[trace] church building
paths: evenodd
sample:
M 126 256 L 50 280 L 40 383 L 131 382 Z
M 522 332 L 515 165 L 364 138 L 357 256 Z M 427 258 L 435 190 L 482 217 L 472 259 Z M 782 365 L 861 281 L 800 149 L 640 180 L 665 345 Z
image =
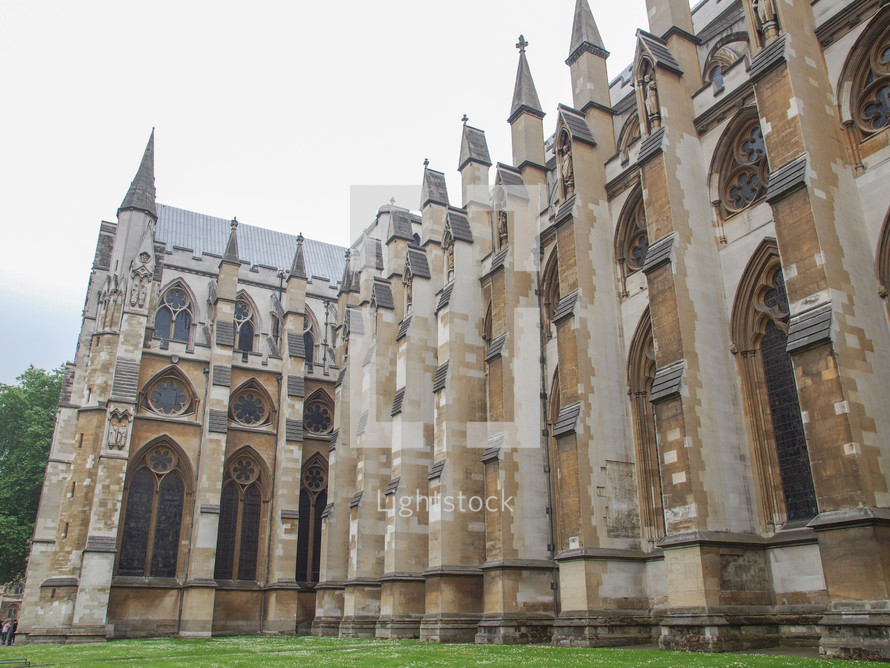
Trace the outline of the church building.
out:
M 515 87 L 509 111 L 513 154 L 493 163 L 483 131 L 464 120 L 458 164 L 462 192 L 449 194 L 444 173 L 424 164 L 417 210 L 385 204 L 349 249 L 156 203 L 153 134 L 115 222 L 101 222 L 75 361 L 67 367 L 25 585 L 17 641 L 54 642 L 161 635 L 311 634 L 459 642 L 617 646 L 658 643 L 662 648 L 719 651 L 778 645 L 818 646 L 825 657 L 890 659 L 890 222 L 890 8 L 884 0 L 702 0 L 647 0 L 649 30 L 637 30 L 635 60 L 610 82 L 606 48 L 587 0 L 576 0 L 573 26 L 565 26 L 571 85 L 565 104 L 542 110 L 521 36 Z

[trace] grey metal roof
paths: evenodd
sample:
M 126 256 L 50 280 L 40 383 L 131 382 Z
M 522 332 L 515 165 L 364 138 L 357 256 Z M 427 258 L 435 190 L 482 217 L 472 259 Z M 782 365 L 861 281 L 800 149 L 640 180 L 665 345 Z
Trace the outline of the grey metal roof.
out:
M 649 246 L 643 266 L 642 271 L 647 274 L 662 265 L 670 261 L 670 253 L 673 245 L 674 237 L 673 232 Z
M 473 238 L 472 233 L 468 219 L 465 213 L 450 208 L 446 217 L 446 221 L 445 225 L 446 229 L 450 229 L 454 239 L 473 243 Z
M 399 326 L 396 341 L 400 340 L 406 336 L 412 320 L 412 314 L 408 314 L 402 321 Z
M 427 258 L 425 251 L 418 249 L 409 248 L 407 255 L 406 264 L 411 270 L 412 276 L 429 279 L 431 275 Z
M 578 292 L 577 290 L 559 300 L 552 319 L 554 323 L 556 323 L 569 316 L 573 315 L 575 305 L 578 299 Z
M 230 221 L 158 203 L 158 220 L 155 237 L 157 241 L 164 243 L 169 252 L 174 246 L 191 249 L 196 256 L 205 252 L 222 258 L 232 226 Z M 273 230 L 240 223 L 237 230 L 239 255 L 242 262 L 269 266 L 286 271 L 291 267 L 297 245 L 297 236 Z M 338 283 L 343 275 L 345 264 L 345 247 L 305 238 L 303 249 L 307 274 Z
M 391 416 L 395 416 L 402 412 L 402 408 L 406 389 L 407 388 L 403 387 L 398 389 L 394 397 L 393 405 L 391 411 Z
M 433 393 L 437 392 L 445 388 L 446 384 L 449 362 L 447 361 L 438 367 L 435 373 L 433 385 Z
M 808 160 L 808 153 L 803 153 L 770 173 L 766 195 L 766 201 L 772 204 L 785 196 L 806 185 L 806 175 Z
M 649 401 L 653 403 L 678 395 L 681 387 L 685 369 L 685 360 L 681 360 L 668 366 L 657 370 L 651 386 Z
M 394 300 L 390 284 L 384 279 L 375 278 L 372 287 L 372 298 L 375 302 L 377 307 L 387 309 L 394 309 Z
M 663 126 L 650 134 L 641 144 L 638 156 L 638 163 L 641 164 L 647 160 L 648 158 L 661 152 L 662 141 L 665 134 L 665 127 Z
M 494 359 L 501 356 L 503 351 L 507 336 L 506 332 L 498 337 L 492 340 L 487 354 L 485 358 L 486 363 Z
M 790 321 L 786 349 L 788 353 L 816 345 L 829 340 L 831 336 L 832 320 L 832 308 L 829 302 L 792 317 Z
M 496 167 L 496 172 L 497 176 L 505 186 L 514 186 L 523 187 L 525 184 L 520 172 L 511 166 L 499 162 Z
M 784 34 L 774 40 L 754 57 L 750 65 L 749 72 L 749 76 L 752 81 L 758 78 L 777 64 L 785 60 L 786 35 Z
M 553 436 L 557 437 L 568 433 L 575 432 L 577 421 L 581 411 L 581 403 L 579 402 L 563 408 L 559 412 L 559 413 L 553 429 Z
M 444 287 L 439 294 L 439 298 L 437 303 L 436 312 L 437 313 L 450 303 L 450 299 L 452 295 L 454 286 L 454 282 L 453 281 L 444 286 Z
M 423 180 L 421 202 L 421 209 L 430 202 L 448 206 L 449 203 L 445 175 L 441 172 L 425 168 Z
M 391 215 L 391 238 L 394 237 L 413 241 L 413 234 L 410 215 L 407 209 L 396 207 L 391 207 L 390 215 Z

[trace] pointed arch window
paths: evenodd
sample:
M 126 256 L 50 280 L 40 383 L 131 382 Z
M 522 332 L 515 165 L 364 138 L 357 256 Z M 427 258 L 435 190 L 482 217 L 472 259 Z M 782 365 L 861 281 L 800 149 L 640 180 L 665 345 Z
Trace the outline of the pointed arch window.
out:
M 754 451 L 754 462 L 760 481 L 760 498 L 766 521 L 773 525 L 811 518 L 818 512 L 817 504 L 791 356 L 786 352 L 789 310 L 781 266 L 774 241 L 766 241 L 752 260 L 739 288 L 733 312 L 733 342 L 738 358 Z
M 180 286 L 174 286 L 165 291 L 155 317 L 154 337 L 166 341 L 175 341 L 188 343 L 190 339 L 191 327 L 193 321 L 191 300 L 185 289 Z
M 253 352 L 254 346 L 255 328 L 253 310 L 250 304 L 243 298 L 238 298 L 235 305 L 234 319 L 236 331 L 236 343 L 235 350 L 242 352 Z
M 299 582 L 319 582 L 322 530 L 322 514 L 327 503 L 327 480 L 328 468 L 326 460 L 319 454 L 315 454 L 305 462 L 302 469 L 301 480 L 296 574 L 295 579 Z
M 124 491 L 124 509 L 116 575 L 142 577 L 176 577 L 180 550 L 187 486 L 191 479 L 187 462 L 179 449 L 166 442 L 161 442 L 146 449 L 134 459 Z
M 314 435 L 321 435 L 330 433 L 333 428 L 334 405 L 330 398 L 323 390 L 319 389 L 308 398 L 304 405 L 303 425 L 305 430 Z
M 650 313 L 647 309 L 640 321 L 630 345 L 628 360 L 628 387 L 631 404 L 641 507 L 640 514 L 645 538 L 651 546 L 665 535 L 665 528 L 659 454 L 657 448 L 655 416 L 649 396 L 656 369 L 653 334 Z
M 717 151 L 724 153 L 719 168 L 720 184 L 719 196 L 724 216 L 732 215 L 741 211 L 760 201 L 766 193 L 769 171 L 765 145 L 758 118 L 746 111 L 745 119 L 736 126 L 737 130 L 724 138 L 722 147 Z
M 557 306 L 561 298 L 558 267 L 558 258 L 555 250 L 545 266 L 544 274 L 542 280 L 543 309 L 544 325 L 545 332 L 548 340 L 552 335 L 550 326 Z
M 272 420 L 272 407 L 267 393 L 261 389 L 260 385 L 254 381 L 248 381 L 233 393 L 229 403 L 229 418 L 238 424 L 250 427 L 259 427 L 269 424 Z
M 142 407 L 153 413 L 165 417 L 181 417 L 196 413 L 197 401 L 190 385 L 178 369 L 172 367 L 157 376 L 148 383 L 142 395 Z
M 252 453 L 243 453 L 233 457 L 227 465 L 221 499 L 214 576 L 216 580 L 256 580 L 263 505 L 263 493 L 261 469 L 256 456 Z
M 649 243 L 646 216 L 642 195 L 642 191 L 638 188 L 631 196 L 622 213 L 618 227 L 618 234 L 616 240 L 616 253 L 619 262 L 624 264 L 626 275 L 630 275 L 643 267 L 648 251 Z

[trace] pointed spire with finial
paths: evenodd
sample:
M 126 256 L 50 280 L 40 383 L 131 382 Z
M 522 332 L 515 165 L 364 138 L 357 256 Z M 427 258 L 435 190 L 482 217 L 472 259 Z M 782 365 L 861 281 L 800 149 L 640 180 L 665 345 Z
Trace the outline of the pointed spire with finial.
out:
M 139 210 L 147 213 L 157 220 L 156 194 L 154 176 L 154 127 L 151 134 L 144 152 L 140 166 L 120 206 L 118 211 L 127 210 Z
M 300 233 L 297 237 L 297 245 L 292 264 L 289 276 L 291 278 L 307 279 L 308 277 L 306 270 L 303 247 L 304 241 L 304 236 Z
M 236 217 L 231 222 L 231 229 L 223 257 L 223 262 L 228 262 L 238 264 L 240 264 L 238 244 L 237 233 L 237 229 L 239 224 Z
M 587 0 L 577 0 L 575 9 L 569 57 L 565 63 L 570 66 L 580 58 L 583 53 L 588 52 L 606 59 L 610 54 L 605 48 Z
M 527 112 L 542 119 L 544 116 L 526 56 L 526 49 L 529 44 L 521 34 L 515 48 L 519 48 L 519 62 L 510 117 L 508 121 L 512 124 L 522 113 Z

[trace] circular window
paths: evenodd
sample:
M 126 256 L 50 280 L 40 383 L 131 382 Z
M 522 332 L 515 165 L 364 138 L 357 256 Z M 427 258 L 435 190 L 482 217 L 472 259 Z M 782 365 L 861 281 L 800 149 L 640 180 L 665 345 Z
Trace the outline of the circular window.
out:
M 257 391 L 251 390 L 246 390 L 239 393 L 232 401 L 232 415 L 237 422 L 249 426 L 261 425 L 268 420 L 268 410 L 261 395 Z
M 318 434 L 330 431 L 332 424 L 332 419 L 329 409 L 323 404 L 319 402 L 313 402 L 308 405 L 304 411 L 304 428 L 313 433 Z
M 184 386 L 178 379 L 168 377 L 157 381 L 152 387 L 148 395 L 148 407 L 155 412 L 165 415 L 182 415 L 189 405 L 189 398 Z
M 177 460 L 175 453 L 169 447 L 163 446 L 159 446 L 150 452 L 147 459 L 149 466 L 154 473 L 162 474 L 166 473 L 176 466 Z
M 230 471 L 230 477 L 240 484 L 247 485 L 256 480 L 258 476 L 258 469 L 254 461 L 248 457 L 239 457 L 232 465 Z
M 320 491 L 325 488 L 326 484 L 324 471 L 319 466 L 313 466 L 303 473 L 303 483 L 308 490 L 314 493 Z

